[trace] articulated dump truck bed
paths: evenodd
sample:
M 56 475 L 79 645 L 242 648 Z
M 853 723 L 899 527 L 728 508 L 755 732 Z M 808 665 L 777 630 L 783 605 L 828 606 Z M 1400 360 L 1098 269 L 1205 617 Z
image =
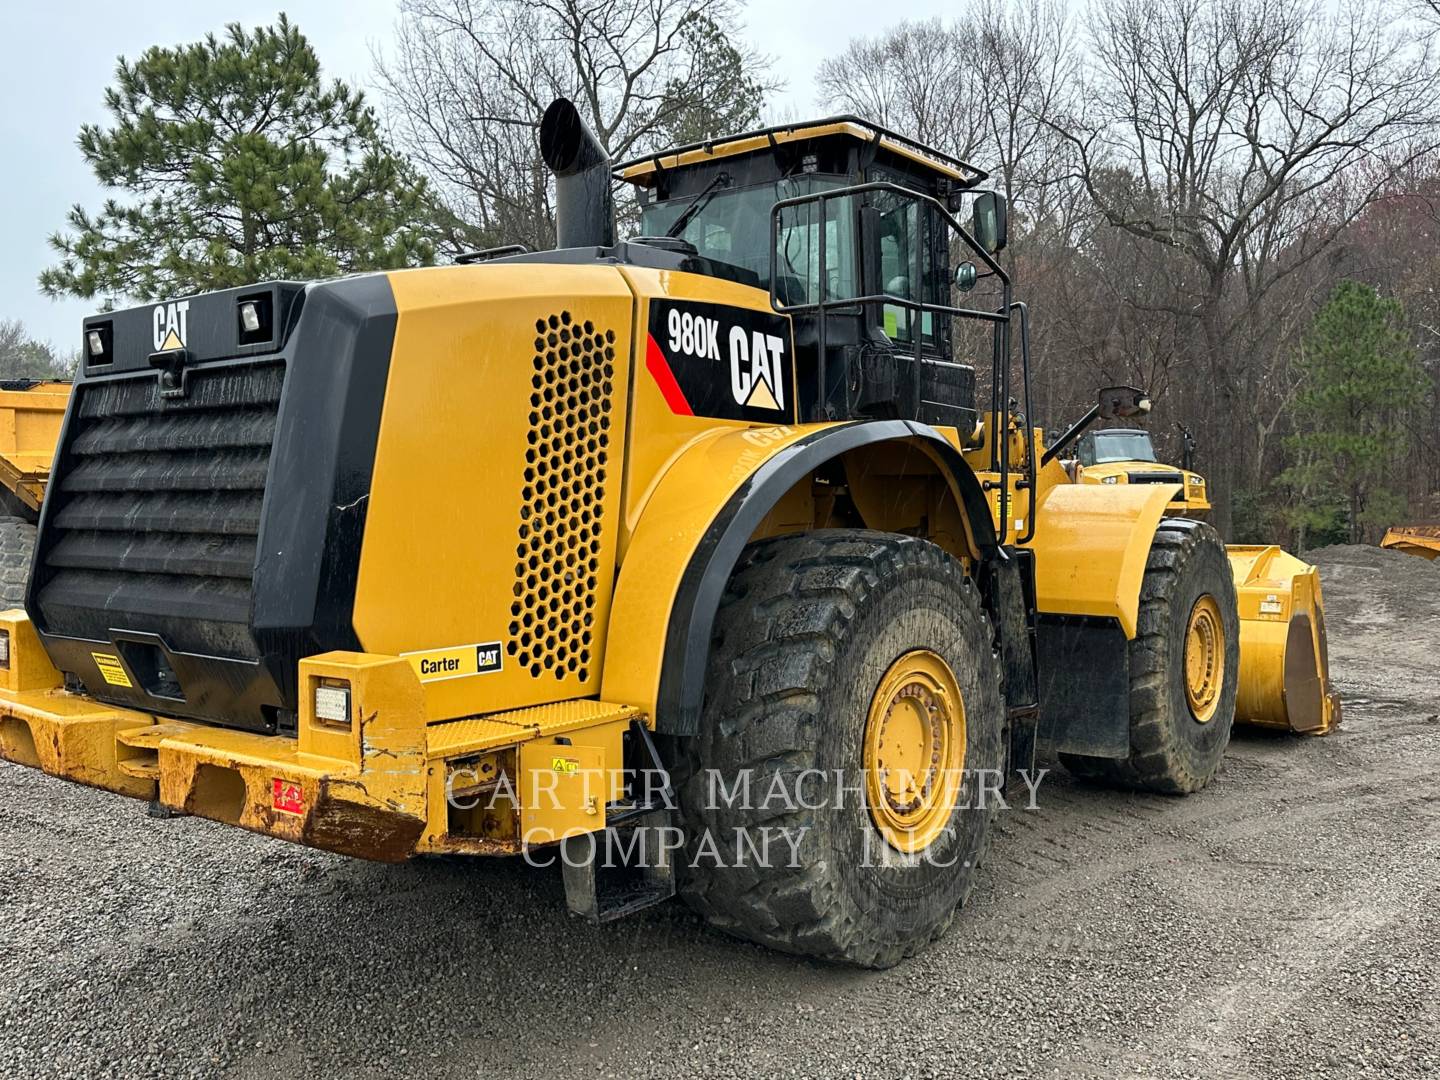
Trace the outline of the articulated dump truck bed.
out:
M 1396 526 L 1388 529 L 1381 542 L 1381 547 L 1394 550 L 1432 560 L 1440 558 L 1440 524 L 1426 524 L 1424 525 Z
M 25 380 L 0 380 L 0 486 L 12 493 L 31 519 L 40 507 L 71 389 L 68 383 Z
M 427 725 L 422 689 L 408 661 L 339 651 L 302 661 L 302 710 L 295 736 L 258 734 L 157 717 L 66 692 L 23 611 L 0 613 L 5 650 L 0 693 L 0 757 L 59 777 L 325 850 L 379 861 L 398 861 L 422 853 L 505 854 L 603 828 L 621 793 L 624 735 L 642 716 L 633 708 L 585 699 Z M 314 715 L 317 686 L 343 693 L 345 719 L 327 720 Z

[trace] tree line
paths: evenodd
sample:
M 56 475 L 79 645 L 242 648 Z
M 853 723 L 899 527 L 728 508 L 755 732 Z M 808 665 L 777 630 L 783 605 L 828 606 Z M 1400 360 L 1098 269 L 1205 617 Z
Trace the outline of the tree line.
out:
M 903 22 L 853 41 L 816 72 L 819 111 L 855 111 L 986 168 L 1012 205 L 1010 268 L 1034 314 L 1035 422 L 1055 430 L 1086 409 L 1098 384 L 1133 381 L 1157 401 L 1150 425 L 1162 454 L 1179 461 L 1178 423 L 1195 432 L 1222 530 L 1233 540 L 1358 541 L 1403 518 L 1440 518 L 1439 301 L 1433 287 L 1440 219 L 1440 11 L 1427 2 L 1317 5 L 1306 0 L 1125 0 L 1078 9 L 1055 0 L 973 0 L 952 21 Z M 395 39 L 374 56 L 378 106 L 357 89 L 323 78 L 318 57 L 294 23 L 226 30 L 193 45 L 154 48 L 119 66 L 106 98 L 109 122 L 81 129 L 79 151 L 113 196 L 94 212 L 75 207 L 53 241 L 58 261 L 39 278 L 44 291 L 118 304 L 273 277 L 305 277 L 444 261 L 466 250 L 516 242 L 542 248 L 554 241 L 551 191 L 535 137 L 539 114 L 554 95 L 570 96 L 615 158 L 758 126 L 777 87 L 770 63 L 735 32 L 744 11 L 736 0 L 401 0 Z

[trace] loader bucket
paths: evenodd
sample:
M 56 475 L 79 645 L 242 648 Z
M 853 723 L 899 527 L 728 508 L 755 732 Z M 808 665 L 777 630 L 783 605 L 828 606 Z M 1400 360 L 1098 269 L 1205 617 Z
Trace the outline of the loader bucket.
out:
M 1240 678 L 1235 722 L 1314 735 L 1326 734 L 1340 721 L 1340 700 L 1330 684 L 1325 624 L 1318 569 L 1274 546 L 1229 546 L 1227 550 L 1236 587 L 1240 622 Z

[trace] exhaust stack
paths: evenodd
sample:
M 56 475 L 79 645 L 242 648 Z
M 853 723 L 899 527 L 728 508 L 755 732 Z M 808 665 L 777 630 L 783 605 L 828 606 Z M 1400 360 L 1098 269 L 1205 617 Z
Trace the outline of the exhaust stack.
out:
M 611 188 L 610 158 L 573 103 L 566 98 L 556 98 L 545 111 L 540 128 L 540 146 L 543 159 L 556 177 L 556 248 L 611 246 L 616 242 L 615 210 Z

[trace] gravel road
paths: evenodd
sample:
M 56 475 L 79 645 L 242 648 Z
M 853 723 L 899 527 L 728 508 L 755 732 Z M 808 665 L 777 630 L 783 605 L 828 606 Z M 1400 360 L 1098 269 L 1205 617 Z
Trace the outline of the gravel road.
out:
M 1345 702 L 1344 728 L 1325 740 L 1238 734 L 1219 779 L 1204 793 L 1185 799 L 1139 796 L 1078 785 L 1059 771 L 1043 781 L 1037 809 L 1006 812 L 979 890 L 949 935 L 926 954 L 883 974 L 832 969 L 768 953 L 707 933 L 677 904 L 598 930 L 566 916 L 558 874 L 507 862 L 426 861 L 395 867 L 349 862 L 192 819 L 150 820 L 138 804 L 0 764 L 0 1076 L 469 1077 L 636 1076 L 834 1077 L 1071 1076 L 1295 1077 L 1440 1074 L 1440 565 L 1373 549 L 1333 548 L 1315 556 L 1324 568 L 1334 667 Z

